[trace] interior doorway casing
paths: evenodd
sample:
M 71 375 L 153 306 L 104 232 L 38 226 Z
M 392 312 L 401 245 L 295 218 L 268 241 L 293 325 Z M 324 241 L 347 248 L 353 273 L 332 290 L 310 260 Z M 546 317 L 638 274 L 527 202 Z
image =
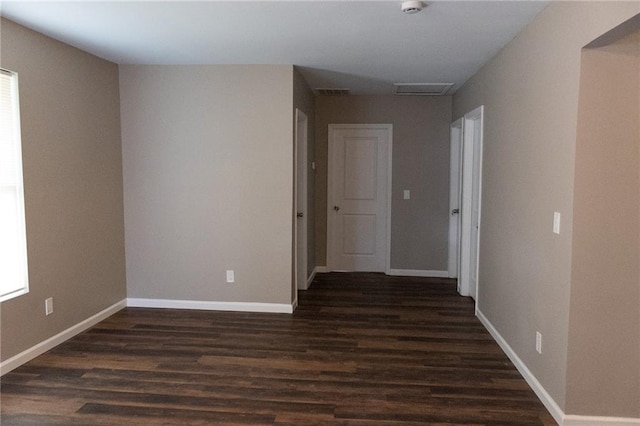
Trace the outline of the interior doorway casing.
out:
M 308 117 L 303 111 L 296 109 L 295 116 L 294 156 L 295 162 L 294 219 L 294 239 L 295 243 L 294 256 L 294 264 L 295 288 L 304 290 L 308 289 L 307 251 L 307 223 L 308 219 L 307 204 L 307 165 Z
M 460 242 L 460 217 L 461 195 L 461 169 L 462 157 L 463 135 L 463 117 L 451 124 L 450 131 L 450 191 L 449 214 L 449 242 L 448 265 L 448 274 L 449 278 L 458 278 L 459 274 Z M 458 291 L 460 291 L 460 284 L 458 280 Z
M 480 106 L 466 114 L 463 119 L 463 132 L 461 193 L 460 264 L 458 277 L 459 281 L 459 291 L 461 295 L 472 297 L 478 303 L 478 289 L 480 234 L 482 178 L 483 126 L 484 106 Z

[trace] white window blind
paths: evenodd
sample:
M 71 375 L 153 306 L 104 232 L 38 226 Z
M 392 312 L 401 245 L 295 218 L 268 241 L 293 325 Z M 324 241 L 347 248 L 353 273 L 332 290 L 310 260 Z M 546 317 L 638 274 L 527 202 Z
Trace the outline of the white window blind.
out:
M 28 292 L 28 275 L 22 170 L 21 142 L 18 91 L 18 75 L 13 72 L 0 69 L 0 302 Z

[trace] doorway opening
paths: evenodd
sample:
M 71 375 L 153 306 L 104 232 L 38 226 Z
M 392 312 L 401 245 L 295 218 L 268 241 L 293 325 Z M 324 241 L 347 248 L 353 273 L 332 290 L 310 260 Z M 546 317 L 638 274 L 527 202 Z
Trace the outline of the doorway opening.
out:
M 295 171 L 295 185 L 294 196 L 295 200 L 294 235 L 295 244 L 294 257 L 296 289 L 306 290 L 308 286 L 307 255 L 307 165 L 308 117 L 303 111 L 296 108 L 295 121 L 295 141 L 294 145 Z M 294 290 L 297 298 L 297 291 Z
M 452 217 L 450 223 L 449 275 L 458 275 L 458 290 L 461 295 L 472 297 L 477 303 L 478 297 L 478 288 L 481 210 L 483 132 L 484 106 L 480 106 L 452 124 L 451 138 L 452 148 L 459 147 L 459 153 L 452 153 L 452 173 L 458 173 L 459 178 L 451 181 L 452 207 L 459 200 L 458 208 L 453 207 L 451 211 Z M 459 159 L 456 168 L 454 155 Z M 451 270 L 455 267 L 456 271 Z

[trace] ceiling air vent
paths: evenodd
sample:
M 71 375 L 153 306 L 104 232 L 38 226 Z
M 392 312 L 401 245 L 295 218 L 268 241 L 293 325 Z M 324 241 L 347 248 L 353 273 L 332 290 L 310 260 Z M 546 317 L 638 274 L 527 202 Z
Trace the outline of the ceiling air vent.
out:
M 394 83 L 396 95 L 419 96 L 444 96 L 450 88 L 455 84 L 453 83 Z
M 316 88 L 315 91 L 317 95 L 322 96 L 341 96 L 348 95 L 349 93 L 349 89 L 345 88 Z

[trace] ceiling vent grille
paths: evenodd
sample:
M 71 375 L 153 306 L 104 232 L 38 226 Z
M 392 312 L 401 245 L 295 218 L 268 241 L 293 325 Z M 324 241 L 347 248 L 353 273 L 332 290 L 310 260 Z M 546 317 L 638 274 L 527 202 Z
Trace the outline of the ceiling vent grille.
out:
M 415 96 L 443 96 L 450 90 L 454 83 L 394 83 L 396 95 Z
M 344 96 L 349 94 L 349 89 L 345 88 L 316 88 L 315 91 L 317 95 L 322 96 Z

